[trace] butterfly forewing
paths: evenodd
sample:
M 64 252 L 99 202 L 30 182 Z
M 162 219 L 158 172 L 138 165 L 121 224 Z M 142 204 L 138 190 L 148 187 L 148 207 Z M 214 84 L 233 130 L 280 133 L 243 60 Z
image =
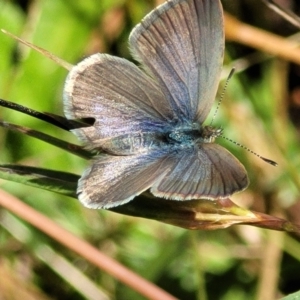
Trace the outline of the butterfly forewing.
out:
M 157 83 L 150 78 L 135 65 L 124 59 L 104 54 L 95 54 L 81 62 L 73 68 L 69 74 L 65 85 L 64 98 L 64 108 L 66 116 L 71 119 L 77 119 L 93 117 L 96 120 L 93 126 L 75 130 L 76 134 L 87 143 L 90 148 L 100 147 L 110 139 L 113 138 L 131 135 L 143 132 L 158 132 L 166 130 L 167 122 L 174 118 L 174 113 L 161 91 Z M 159 102 L 159 107 L 153 104 Z
M 129 38 L 131 50 L 134 56 L 159 83 L 174 112 L 179 122 L 193 121 L 197 120 L 202 124 L 208 114 L 214 101 L 219 81 L 223 58 L 224 46 L 223 18 L 220 0 L 175 0 L 166 2 L 147 15 L 140 24 L 135 27 Z

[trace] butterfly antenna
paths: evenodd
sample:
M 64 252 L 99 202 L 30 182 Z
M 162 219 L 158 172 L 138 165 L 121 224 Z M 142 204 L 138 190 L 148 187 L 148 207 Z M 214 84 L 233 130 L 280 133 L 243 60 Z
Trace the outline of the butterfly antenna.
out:
M 235 71 L 235 68 L 232 68 L 227 78 L 223 89 L 221 93 L 220 98 L 219 100 L 216 108 L 212 119 L 210 125 L 211 127 L 212 125 L 212 124 L 216 116 L 221 103 L 224 97 L 229 81 L 233 75 Z
M 274 161 L 261 156 L 262 155 L 260 155 L 247 147 L 235 141 L 233 141 L 233 140 L 222 135 L 219 137 L 221 137 L 230 142 L 246 150 L 252 154 L 256 156 L 266 162 L 274 166 L 275 166 L 279 165 Z

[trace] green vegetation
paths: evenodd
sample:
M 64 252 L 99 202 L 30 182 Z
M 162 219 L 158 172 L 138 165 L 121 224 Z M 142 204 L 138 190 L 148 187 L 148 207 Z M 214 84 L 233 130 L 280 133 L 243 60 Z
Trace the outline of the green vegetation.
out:
M 146 279 L 180 299 L 215 299 L 226 300 L 279 299 L 288 294 L 300 290 L 300 248 L 299 239 L 286 233 L 267 230 L 245 225 L 210 231 L 191 231 L 151 220 L 126 216 L 109 211 L 85 209 L 75 198 L 0 179 L 1 189 L 15 196 L 56 223 L 97 248 Z M 278 163 L 278 167 L 271 166 L 237 145 L 222 140 L 218 141 L 238 157 L 245 166 L 249 174 L 251 185 L 246 191 L 232 197 L 232 201 L 245 208 L 275 216 L 300 224 L 299 190 L 300 186 L 299 170 L 300 166 L 299 119 L 299 67 L 236 43 L 227 43 L 224 78 L 228 75 L 231 67 L 237 65 L 237 73 L 230 82 L 214 124 L 223 127 L 225 136 Z M 146 299 L 140 294 L 89 262 L 79 254 L 66 248 L 53 238 L 41 232 L 37 228 L 0 206 L 0 298 L 10 299 L 100 299 L 102 291 L 104 299 Z M 33 1 L 23 10 L 16 1 L 0 0 L 0 27 L 55 54 L 72 64 L 95 52 L 103 52 L 131 59 L 126 40 L 131 30 L 155 4 L 145 0 L 117 0 L 59 1 Z M 67 71 L 48 59 L 0 33 L 0 98 L 20 104 L 38 111 L 62 115 L 62 92 Z M 85 160 L 53 146 L 20 133 L 0 128 L 0 164 L 10 163 L 67 172 L 80 175 L 89 163 Z M 259 0 L 249 4 L 229 4 L 233 1 L 224 1 L 224 6 L 242 20 L 246 9 L 250 9 L 257 18 L 251 25 L 283 35 L 290 34 L 297 31 L 280 17 L 272 13 Z M 72 143 L 78 143 L 76 137 L 47 123 L 2 107 L 0 113 L 1 120 L 38 130 Z M 238 59 L 247 68 L 239 73 Z

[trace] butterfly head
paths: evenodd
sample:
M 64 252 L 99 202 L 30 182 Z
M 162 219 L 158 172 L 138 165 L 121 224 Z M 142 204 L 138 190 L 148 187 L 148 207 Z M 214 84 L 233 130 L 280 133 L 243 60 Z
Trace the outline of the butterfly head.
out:
M 217 128 L 210 126 L 205 126 L 202 128 L 200 141 L 203 143 L 213 143 L 217 137 L 221 136 L 223 132 L 223 129 L 221 128 Z

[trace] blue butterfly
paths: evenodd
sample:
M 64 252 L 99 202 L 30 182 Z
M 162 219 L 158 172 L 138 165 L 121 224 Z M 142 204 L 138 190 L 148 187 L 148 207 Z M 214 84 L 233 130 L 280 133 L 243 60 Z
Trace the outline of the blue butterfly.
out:
M 92 208 L 111 208 L 128 202 L 147 189 L 155 196 L 173 200 L 210 199 L 226 198 L 234 193 L 245 189 L 248 185 L 248 177 L 245 168 L 231 153 L 221 146 L 214 143 L 215 138 L 221 135 L 221 130 L 203 124 L 214 102 L 222 69 L 224 46 L 224 31 L 222 6 L 219 0 L 170 0 L 159 6 L 147 15 L 132 31 L 129 38 L 130 49 L 134 58 L 140 62 L 142 69 L 124 59 L 106 54 L 95 54 L 82 61 L 71 70 L 66 81 L 64 92 L 64 108 L 66 117 L 70 119 L 94 118 L 95 122 L 91 126 L 73 130 L 75 134 L 91 149 L 102 151 L 106 154 L 99 154 L 82 176 L 78 185 L 79 200 L 86 206 Z

